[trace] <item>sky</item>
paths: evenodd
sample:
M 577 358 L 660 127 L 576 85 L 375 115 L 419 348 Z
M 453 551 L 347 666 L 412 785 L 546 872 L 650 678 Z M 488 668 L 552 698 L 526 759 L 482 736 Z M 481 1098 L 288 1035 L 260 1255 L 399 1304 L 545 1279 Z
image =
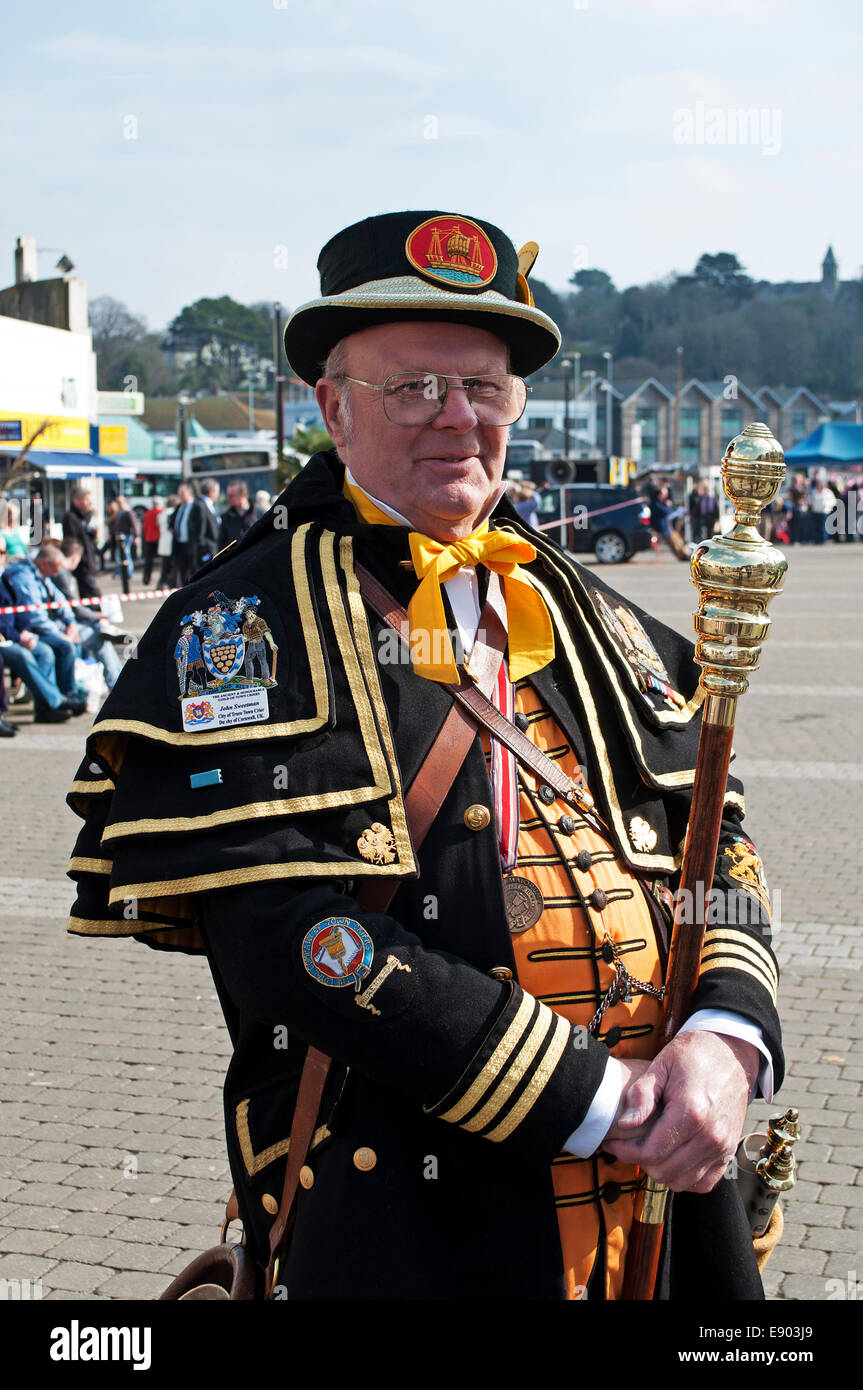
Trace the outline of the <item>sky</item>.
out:
M 396 209 L 442 209 L 495 222 L 520 246 L 529 239 L 541 245 L 535 274 L 559 290 L 579 267 L 604 268 L 620 288 L 691 270 L 701 252 L 734 251 L 754 278 L 816 280 L 827 245 L 832 243 L 842 279 L 857 277 L 863 265 L 863 138 L 859 116 L 861 13 L 853 0 L 548 0 L 177 0 L 79 0 L 67 8 L 4 0 L 0 102 L 0 285 L 13 282 L 15 237 L 36 235 L 41 276 L 50 276 L 60 250 L 69 254 L 92 297 L 110 294 L 160 331 L 187 302 L 225 293 L 244 303 L 277 299 L 289 309 L 317 296 L 317 252 L 338 229 L 373 213 Z

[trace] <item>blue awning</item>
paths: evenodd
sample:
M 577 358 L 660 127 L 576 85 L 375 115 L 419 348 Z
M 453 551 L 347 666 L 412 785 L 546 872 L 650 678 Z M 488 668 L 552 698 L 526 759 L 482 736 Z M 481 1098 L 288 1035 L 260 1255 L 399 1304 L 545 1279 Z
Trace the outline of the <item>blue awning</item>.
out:
M 798 464 L 811 465 L 821 463 L 850 463 L 863 462 L 863 424 L 836 422 L 830 422 L 821 425 L 785 453 L 786 460 L 793 465 Z
M 64 451 L 34 450 L 29 453 L 26 461 L 27 465 L 40 471 L 50 480 L 65 480 L 90 476 L 110 477 L 114 478 L 135 477 L 137 470 L 134 464 L 116 460 L 88 451 Z M 10 465 L 18 455 L 1 454 L 0 458 Z

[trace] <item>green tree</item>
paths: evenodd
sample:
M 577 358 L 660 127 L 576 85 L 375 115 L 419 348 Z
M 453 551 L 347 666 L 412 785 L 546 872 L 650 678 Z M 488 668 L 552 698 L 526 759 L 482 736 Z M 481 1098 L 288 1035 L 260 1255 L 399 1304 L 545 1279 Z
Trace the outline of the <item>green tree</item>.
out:
M 327 432 L 319 427 L 297 427 L 290 441 L 290 447 L 299 453 L 309 455 L 333 448 L 333 442 Z
M 170 350 L 195 352 L 198 370 L 216 365 L 219 369 L 220 383 L 235 390 L 245 378 L 250 365 L 256 369 L 260 361 L 272 357 L 272 315 L 268 305 L 243 306 L 226 294 L 218 298 L 204 298 L 184 307 L 172 321 L 167 330 L 166 345 Z

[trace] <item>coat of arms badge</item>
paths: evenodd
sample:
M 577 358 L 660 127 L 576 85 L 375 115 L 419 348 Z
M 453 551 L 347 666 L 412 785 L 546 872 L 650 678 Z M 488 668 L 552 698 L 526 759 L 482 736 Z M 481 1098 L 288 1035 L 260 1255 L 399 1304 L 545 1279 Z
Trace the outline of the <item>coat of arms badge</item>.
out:
M 211 728 L 264 721 L 269 715 L 267 690 L 275 686 L 278 649 L 268 622 L 259 614 L 260 596 L 251 595 L 230 599 L 217 590 L 207 596 L 206 605 L 181 618 L 181 631 L 172 656 L 176 666 L 184 730 L 189 731 L 202 727 L 200 716 L 200 696 L 207 696 L 212 715 L 205 723 Z

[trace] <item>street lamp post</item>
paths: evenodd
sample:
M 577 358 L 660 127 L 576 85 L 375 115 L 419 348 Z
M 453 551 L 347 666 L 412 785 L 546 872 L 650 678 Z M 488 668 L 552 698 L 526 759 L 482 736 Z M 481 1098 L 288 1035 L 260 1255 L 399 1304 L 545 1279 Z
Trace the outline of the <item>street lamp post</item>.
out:
M 570 381 L 569 372 L 570 362 L 568 358 L 564 358 L 561 364 L 564 374 L 564 458 L 568 461 L 570 457 Z
M 177 437 L 181 463 L 181 476 L 185 481 L 190 475 L 190 462 L 187 457 L 188 451 L 188 411 L 189 397 L 182 393 L 178 398 Z
M 613 369 L 613 355 L 610 351 L 606 351 L 602 353 L 606 361 L 606 441 L 608 458 L 611 458 L 613 447 L 612 433 L 613 429 L 613 402 L 612 391 Z
M 591 448 L 595 450 L 597 446 L 597 429 L 596 406 L 595 390 L 597 382 L 597 373 L 593 370 L 587 370 L 584 375 L 588 382 L 588 403 L 590 422 L 589 432 Z

